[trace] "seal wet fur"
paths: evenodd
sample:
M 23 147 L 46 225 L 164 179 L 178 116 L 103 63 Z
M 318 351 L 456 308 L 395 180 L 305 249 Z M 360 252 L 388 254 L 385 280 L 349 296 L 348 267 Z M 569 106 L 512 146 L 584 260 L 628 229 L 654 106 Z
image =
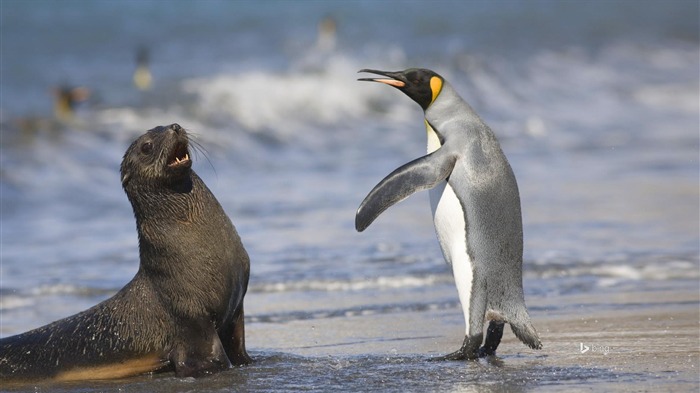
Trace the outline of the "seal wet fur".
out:
M 199 376 L 252 362 L 245 349 L 243 301 L 249 280 L 249 258 L 232 223 L 210 190 L 191 168 L 188 134 L 177 124 L 152 129 L 137 139 L 126 151 L 121 166 L 122 185 L 132 205 L 136 221 L 139 243 L 140 265 L 135 277 L 113 297 L 85 311 L 28 332 L 0 340 L 0 382 L 36 382 L 44 380 L 77 380 L 118 378 L 161 370 L 174 370 L 178 377 Z

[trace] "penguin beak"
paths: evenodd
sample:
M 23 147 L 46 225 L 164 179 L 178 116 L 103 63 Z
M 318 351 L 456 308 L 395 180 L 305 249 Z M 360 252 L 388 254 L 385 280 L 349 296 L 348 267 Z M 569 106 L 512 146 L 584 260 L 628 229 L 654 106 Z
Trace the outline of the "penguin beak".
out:
M 371 73 L 387 77 L 390 79 L 382 78 L 361 78 L 357 81 L 369 81 L 378 82 L 393 86 L 398 88 L 402 88 L 406 86 L 406 81 L 404 76 L 399 72 L 391 72 L 383 71 L 368 69 L 363 69 L 359 71 L 360 73 L 364 72 Z

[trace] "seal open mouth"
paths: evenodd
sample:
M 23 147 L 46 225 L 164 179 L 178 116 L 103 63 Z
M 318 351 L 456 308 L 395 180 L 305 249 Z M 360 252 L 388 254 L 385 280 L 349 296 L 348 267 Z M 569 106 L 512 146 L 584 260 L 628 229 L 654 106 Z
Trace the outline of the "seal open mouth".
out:
M 191 165 L 191 161 L 188 150 L 188 144 L 185 142 L 179 142 L 175 147 L 172 154 L 168 157 L 167 166 L 170 168 L 175 168 L 189 166 Z

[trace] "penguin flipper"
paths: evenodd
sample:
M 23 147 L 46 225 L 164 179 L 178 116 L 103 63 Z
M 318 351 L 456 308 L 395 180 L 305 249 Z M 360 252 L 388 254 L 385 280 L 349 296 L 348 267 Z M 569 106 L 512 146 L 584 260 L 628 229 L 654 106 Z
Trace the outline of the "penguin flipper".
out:
M 357 231 L 361 232 L 369 226 L 380 214 L 391 206 L 418 191 L 432 188 L 445 179 L 450 175 L 458 157 L 443 149 L 439 149 L 434 152 L 403 165 L 392 172 L 373 188 L 360 205 L 356 213 L 355 226 Z

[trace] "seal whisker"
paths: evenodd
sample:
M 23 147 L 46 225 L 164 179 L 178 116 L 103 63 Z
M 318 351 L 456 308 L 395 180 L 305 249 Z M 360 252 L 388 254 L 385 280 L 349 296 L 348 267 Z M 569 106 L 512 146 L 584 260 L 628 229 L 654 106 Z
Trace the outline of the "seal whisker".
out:
M 213 169 L 214 174 L 218 176 L 216 169 L 211 161 L 209 157 L 209 153 L 202 143 L 198 139 L 200 135 L 189 133 L 188 135 L 188 139 L 194 153 L 194 155 L 198 160 L 200 152 L 204 158 L 205 158 L 209 165 Z

